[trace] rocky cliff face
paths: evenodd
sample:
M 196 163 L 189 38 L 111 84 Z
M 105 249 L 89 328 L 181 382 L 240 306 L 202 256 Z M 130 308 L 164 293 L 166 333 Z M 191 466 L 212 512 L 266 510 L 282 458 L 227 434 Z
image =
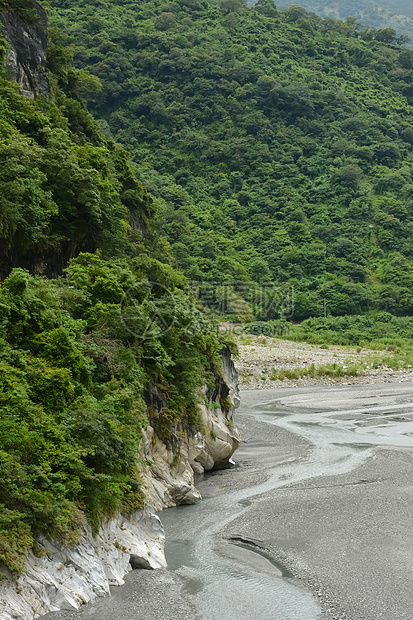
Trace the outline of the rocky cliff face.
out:
M 45 69 L 45 61 L 47 49 L 47 18 L 45 10 L 39 5 L 34 2 L 32 7 L 33 13 L 36 17 L 33 21 L 28 22 L 14 12 L 2 12 L 0 16 L 2 34 L 10 44 L 11 48 L 7 52 L 5 58 L 5 65 L 10 77 L 20 84 L 22 94 L 28 97 L 33 97 L 41 95 L 48 97 L 50 93 L 49 84 Z
M 36 556 L 31 552 L 27 559 L 26 570 L 17 580 L 10 573 L 2 572 L 3 580 L 0 584 L 0 620 L 31 620 L 48 612 L 63 609 L 76 609 L 99 596 L 109 595 L 109 586 L 124 584 L 123 576 L 135 567 L 152 569 L 166 566 L 163 549 L 164 545 L 164 535 L 160 519 L 148 508 L 126 519 L 120 515 L 116 518 L 107 520 L 102 526 L 98 535 L 94 537 L 89 527 L 85 525 L 81 541 L 72 547 L 65 547 L 61 544 L 40 537 L 36 551 Z
M 221 372 L 216 374 L 214 388 L 205 390 L 205 405 L 200 405 L 201 430 L 188 431 L 178 426 L 171 429 L 171 437 L 166 441 L 157 436 L 153 426 L 149 425 L 143 437 L 141 455 L 149 464 L 140 466 L 148 500 L 157 510 L 179 504 L 191 504 L 202 499 L 194 484 L 194 475 L 215 469 L 221 469 L 231 465 L 231 457 L 239 444 L 239 433 L 233 425 L 233 413 L 239 404 L 238 377 L 230 355 L 228 351 L 223 354 Z M 159 401 L 161 395 L 152 392 L 152 398 Z
M 233 426 L 232 416 L 239 403 L 237 375 L 228 350 L 223 355 L 222 369 L 215 372 L 215 386 L 204 390 L 204 404 L 200 406 L 199 428 L 188 429 L 177 425 L 169 429 L 168 441 L 155 432 L 156 420 L 150 420 L 144 435 L 140 452 L 144 462 L 141 468 L 148 506 L 128 517 L 120 514 L 103 522 L 96 537 L 85 522 L 81 540 L 70 547 L 41 537 L 37 540 L 36 552 L 29 552 L 24 572 L 18 577 L 0 566 L 0 620 L 31 620 L 48 612 L 63 609 L 75 609 L 99 596 L 108 595 L 110 586 L 122 584 L 124 575 L 134 568 L 153 569 L 166 566 L 164 554 L 164 535 L 161 523 L 153 511 L 181 504 L 190 504 L 202 498 L 194 486 L 194 475 L 216 468 L 227 467 L 239 442 L 238 432 Z M 23 94 L 29 97 L 49 96 L 49 86 L 45 71 L 45 58 L 47 47 L 47 19 L 44 10 L 34 2 L 33 9 L 38 18 L 29 23 L 14 13 L 0 13 L 3 34 L 10 44 L 5 61 L 11 77 L 20 84 Z M 148 405 L 154 416 L 162 405 L 163 396 L 153 385 L 148 390 Z
M 76 609 L 98 597 L 108 595 L 110 585 L 122 585 L 124 575 L 134 568 L 154 569 L 167 566 L 164 555 L 164 534 L 159 517 L 154 514 L 154 508 L 158 510 L 179 504 L 190 504 L 202 499 L 194 484 L 194 475 L 213 469 L 228 467 L 233 453 L 239 443 L 239 435 L 233 424 L 233 413 L 239 402 L 237 374 L 228 350 L 223 356 L 222 369 L 216 373 L 214 389 L 205 389 L 205 405 L 200 406 L 201 430 L 187 431 L 177 426 L 172 429 L 172 438 L 167 442 L 157 437 L 153 427 L 149 425 L 144 435 L 141 455 L 148 463 L 141 466 L 148 506 L 128 517 L 120 515 L 103 523 L 98 536 L 93 536 L 90 527 L 85 524 L 80 542 L 68 548 L 57 542 L 39 538 L 35 556 L 31 551 L 27 559 L 25 572 L 19 578 L 0 568 L 0 620 L 31 620 L 48 612 L 63 609 Z M 152 390 L 152 397 L 161 397 Z

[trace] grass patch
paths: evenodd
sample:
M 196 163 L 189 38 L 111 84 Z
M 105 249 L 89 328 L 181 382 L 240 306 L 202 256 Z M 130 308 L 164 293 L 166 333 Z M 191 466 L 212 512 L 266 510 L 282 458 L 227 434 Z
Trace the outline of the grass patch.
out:
M 294 368 L 288 369 L 273 369 L 269 378 L 273 381 L 278 380 L 282 381 L 286 379 L 291 380 L 296 380 L 304 378 L 318 378 L 326 376 L 331 377 L 358 376 L 365 371 L 367 364 L 361 363 L 356 364 L 352 363 L 347 364 L 331 363 L 317 366 L 313 363 L 307 367 Z

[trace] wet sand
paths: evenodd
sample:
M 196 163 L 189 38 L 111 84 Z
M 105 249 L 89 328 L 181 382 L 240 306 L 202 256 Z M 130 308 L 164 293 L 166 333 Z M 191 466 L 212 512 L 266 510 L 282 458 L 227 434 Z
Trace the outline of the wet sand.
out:
M 236 535 L 257 540 L 318 595 L 326 618 L 345 618 L 349 620 L 411 620 L 413 616 L 413 452 L 411 446 L 393 447 L 384 445 L 373 449 L 372 456 L 360 467 L 344 475 L 313 478 L 275 490 L 264 497 L 257 498 L 247 514 L 232 522 L 224 534 L 230 536 Z M 371 418 L 377 408 L 383 417 L 383 427 L 394 404 L 400 423 L 411 418 L 412 407 L 403 408 L 403 404 L 413 402 L 413 383 L 400 385 L 371 385 L 334 388 L 309 388 L 294 390 L 265 390 L 260 393 L 261 400 L 279 398 L 285 406 L 311 411 L 353 409 L 366 412 L 341 417 L 361 419 L 366 428 L 372 422 Z M 243 407 L 256 402 L 257 392 L 244 392 Z M 253 422 L 248 433 L 255 430 Z

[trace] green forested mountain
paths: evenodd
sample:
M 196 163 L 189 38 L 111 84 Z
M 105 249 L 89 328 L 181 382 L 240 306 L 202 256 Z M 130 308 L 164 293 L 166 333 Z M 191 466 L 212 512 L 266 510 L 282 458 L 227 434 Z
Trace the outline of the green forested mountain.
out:
M 184 291 L 184 277 L 171 267 L 168 246 L 158 234 L 153 201 L 134 174 L 126 151 L 112 140 L 107 140 L 81 102 L 97 79 L 68 65 L 67 49 L 51 48 L 49 58 L 50 94 L 32 99 L 21 95 L 18 85 L 9 79 L 4 68 L 4 56 L 10 45 L 0 36 L 0 270 L 0 574 L 4 579 L 4 566 L 17 573 L 23 569 L 27 549 L 35 546 L 35 538 L 39 533 L 71 543 L 77 541 L 86 517 L 96 532 L 101 518 L 121 510 L 127 514 L 142 505 L 144 495 L 137 468 L 142 427 L 150 420 L 158 436 L 168 441 L 175 430 L 199 429 L 198 404 L 204 385 L 215 386 L 223 345 L 210 322 L 191 303 Z M 35 2 L 19 0 L 10 14 L 14 32 L 28 32 L 39 17 L 40 8 Z M 59 276 L 54 279 L 33 275 L 37 273 Z
M 25 552 L 39 532 L 73 542 L 85 515 L 96 530 L 102 516 L 141 506 L 142 494 L 136 464 L 141 429 L 149 414 L 159 436 L 166 440 L 178 423 L 180 429 L 198 426 L 197 405 L 202 386 L 213 386 L 224 342 L 186 294 L 182 269 L 191 280 L 211 282 L 274 282 L 295 286 L 295 317 L 320 316 L 325 298 L 329 315 L 380 309 L 403 315 L 413 311 L 413 54 L 391 30 L 363 28 L 353 21 L 323 19 L 296 6 L 281 12 L 268 0 L 249 8 L 240 0 L 196 0 L 128 2 L 55 0 L 50 8 L 53 21 L 47 60 L 50 95 L 27 99 L 2 67 L 10 44 L 0 38 L 0 327 L 0 560 L 14 571 L 22 570 Z M 10 0 L 1 7 L 33 24 L 40 8 L 30 0 Z M 367 329 L 365 322 L 345 320 L 353 330 Z
M 355 18 L 363 24 L 380 29 L 391 28 L 396 30 L 397 34 L 406 36 L 413 40 L 413 4 L 408 0 L 346 0 L 342 1 L 332 0 L 302 0 L 301 6 L 322 16 L 337 19 L 345 19 L 349 17 Z M 289 3 L 281 1 L 280 5 L 287 7 Z M 412 43 L 408 45 L 411 47 Z
M 0 148 L 0 278 L 4 279 L 12 267 L 26 267 L 35 272 L 58 275 L 67 264 L 67 260 L 82 251 L 93 251 L 100 247 L 106 256 L 136 253 L 142 246 L 142 230 L 151 231 L 154 227 L 155 212 L 152 199 L 141 184 L 135 177 L 126 151 L 112 140 L 107 141 L 96 122 L 82 104 L 80 94 L 96 87 L 96 78 L 71 68 L 67 61 L 69 56 L 63 52 L 49 58 L 50 77 L 52 96 L 48 101 L 43 97 L 37 100 L 21 96 L 18 85 L 7 78 L 4 69 L 0 84 L 1 115 L 0 120 L 1 143 Z M 1 55 L 3 59 L 7 46 L 2 38 Z M 148 243 L 152 235 L 146 234 Z M 34 3 L 26 2 L 29 7 Z
M 77 69 L 87 69 L 101 80 L 102 90 L 88 101 L 105 134 L 123 143 L 130 151 L 140 178 L 160 204 L 160 218 L 178 264 L 192 280 L 280 281 L 295 285 L 295 318 L 321 315 L 325 297 L 330 314 L 356 313 L 378 308 L 402 315 L 413 311 L 413 181 L 413 54 L 391 30 L 363 28 L 351 20 L 345 22 L 320 18 L 295 5 L 281 12 L 268 0 L 249 8 L 240 0 L 190 0 L 129 2 L 53 0 L 52 14 L 55 27 L 52 54 L 71 47 Z

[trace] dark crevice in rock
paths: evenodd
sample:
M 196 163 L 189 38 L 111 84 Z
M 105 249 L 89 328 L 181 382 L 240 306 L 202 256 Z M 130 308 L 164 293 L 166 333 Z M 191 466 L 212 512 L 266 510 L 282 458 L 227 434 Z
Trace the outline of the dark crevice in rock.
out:
M 246 538 L 239 536 L 231 536 L 226 539 L 231 543 L 241 543 L 245 545 L 247 545 L 251 547 L 256 547 L 256 548 L 265 550 L 266 548 L 262 542 L 252 539 Z
M 130 557 L 130 564 L 133 570 L 134 569 L 153 570 L 153 567 L 152 567 L 147 559 L 132 554 Z

